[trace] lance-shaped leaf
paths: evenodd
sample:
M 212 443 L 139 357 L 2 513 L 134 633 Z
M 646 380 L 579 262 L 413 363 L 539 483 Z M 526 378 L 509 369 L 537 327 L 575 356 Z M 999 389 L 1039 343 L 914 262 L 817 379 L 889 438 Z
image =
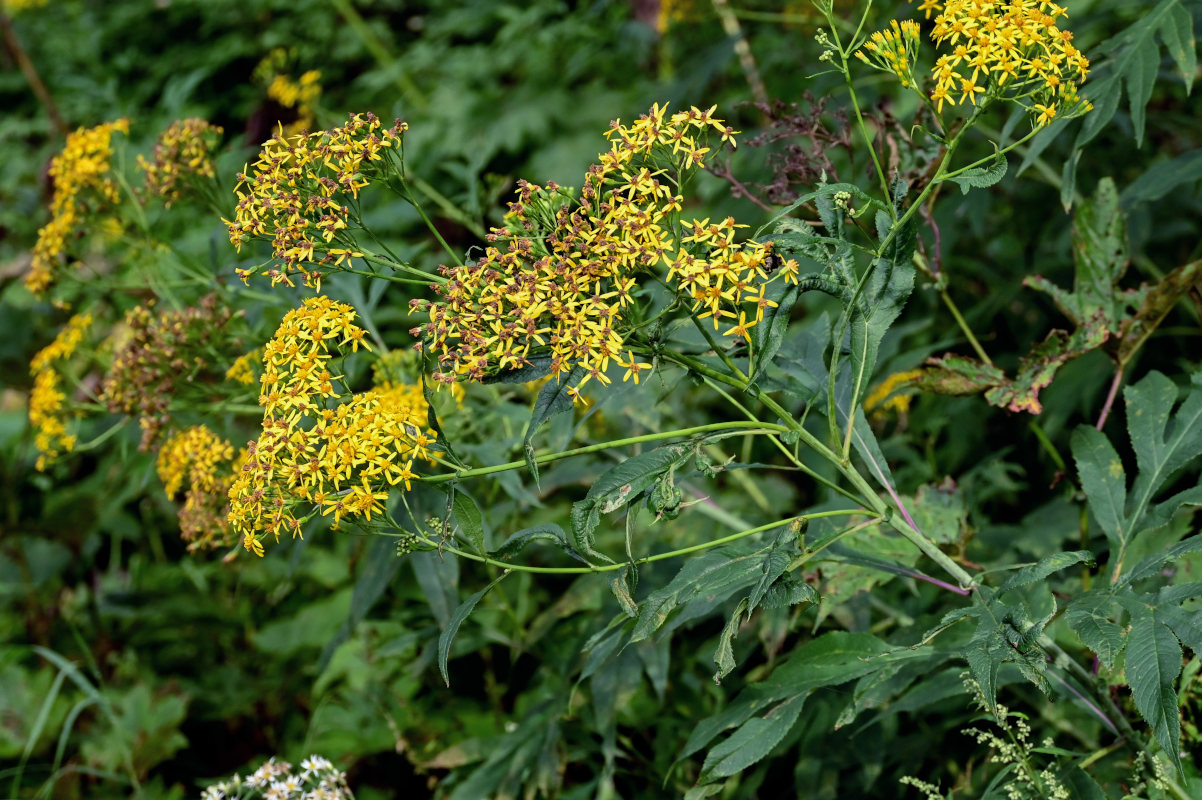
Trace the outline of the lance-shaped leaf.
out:
M 440 634 L 438 645 L 438 667 L 445 684 L 449 687 L 450 683 L 447 665 L 451 647 L 460 627 L 483 597 L 510 572 L 503 572 L 485 587 L 472 595 L 459 605 L 450 616 L 448 622 Z
M 1056 572 L 1079 563 L 1087 563 L 1092 565 L 1094 561 L 1092 553 L 1085 550 L 1069 552 L 1061 552 L 1045 557 L 1035 564 L 1022 568 L 1009 577 L 998 589 L 998 595 L 1006 592 L 1041 580 Z
M 1182 648 L 1175 635 L 1155 609 L 1128 595 L 1120 594 L 1118 598 L 1131 614 L 1131 624 L 1126 649 L 1126 674 L 1136 708 L 1152 729 L 1156 738 L 1177 769 L 1181 771 L 1180 750 L 1180 722 L 1177 695 L 1173 685 L 1182 668 Z
M 1105 435 L 1091 426 L 1081 425 L 1072 433 L 1071 448 L 1081 484 L 1087 498 L 1089 507 L 1110 543 L 1113 552 L 1118 552 L 1130 538 L 1130 532 L 1126 524 L 1125 508 L 1126 500 L 1126 474 L 1119 456 Z
M 1075 215 L 1073 227 L 1073 247 L 1075 271 L 1073 292 L 1065 291 L 1038 275 L 1023 281 L 1026 285 L 1049 293 L 1063 313 L 1080 327 L 1099 315 L 1104 329 L 1114 332 L 1122 315 L 1116 300 L 1116 286 L 1126 271 L 1129 262 L 1125 221 L 1119 202 L 1118 192 L 1112 179 L 1102 178 L 1091 200 L 1082 203 Z
M 702 768 L 701 783 L 736 774 L 763 759 L 784 739 L 798 719 L 806 699 L 815 689 L 843 684 L 886 667 L 888 662 L 875 658 L 891 649 L 888 644 L 868 634 L 836 632 L 824 635 L 801 646 L 765 680 L 747 687 L 726 709 L 700 722 L 689 737 L 681 756 L 685 758 L 701 750 L 725 731 L 733 729 L 733 733 L 709 751 Z
M 667 445 L 636 455 L 617 465 L 598 477 L 584 499 L 575 503 L 571 512 L 573 544 L 576 549 L 590 557 L 606 558 L 593 549 L 594 532 L 600 521 L 601 515 L 621 509 L 638 498 L 657 483 L 661 476 L 682 464 L 692 456 L 694 448 L 691 444 L 678 444 Z
M 523 441 L 523 448 L 525 460 L 537 487 L 539 483 L 539 471 L 534 456 L 533 439 L 539 428 L 553 416 L 571 410 L 574 404 L 569 389 L 575 386 L 583 376 L 583 369 L 577 365 L 566 375 L 550 381 L 541 388 L 535 402 Z

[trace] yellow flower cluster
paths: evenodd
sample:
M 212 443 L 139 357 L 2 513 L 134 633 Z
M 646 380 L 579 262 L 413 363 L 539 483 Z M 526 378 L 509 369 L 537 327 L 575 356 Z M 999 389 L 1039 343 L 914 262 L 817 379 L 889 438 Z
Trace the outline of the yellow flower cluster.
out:
M 112 150 L 111 137 L 117 131 L 128 134 L 129 124 L 127 118 L 89 128 L 80 128 L 68 136 L 62 152 L 51 160 L 49 174 L 53 187 L 50 222 L 41 228 L 34 248 L 30 271 L 25 278 L 25 286 L 38 296 L 48 289 L 54 278 L 54 270 L 67 250 L 69 241 L 79 225 L 88 214 L 98 212 L 104 205 L 115 205 L 119 200 L 117 184 L 110 178 Z
M 146 187 L 149 192 L 166 198 L 166 206 L 170 206 L 181 194 L 181 181 L 191 176 L 213 178 L 216 172 L 211 158 L 224 130 L 198 117 L 174 121 L 160 136 L 154 148 L 152 162 L 139 154 L 136 162 L 146 175 Z
M 229 442 L 219 437 L 205 426 L 194 426 L 168 436 L 157 456 L 157 471 L 168 497 L 174 500 L 183 490 L 184 503 L 179 512 L 181 534 L 190 551 L 222 546 L 228 543 L 229 534 L 228 513 L 228 493 L 234 478 L 234 450 Z
M 890 411 L 902 415 L 907 413 L 914 397 L 913 393 L 903 393 L 899 391 L 923 376 L 925 371 L 920 369 L 892 373 L 882 380 L 863 400 L 863 409 L 877 418 Z
M 407 124 L 398 121 L 392 129 L 384 129 L 378 119 L 372 114 L 352 115 L 345 126 L 306 135 L 285 136 L 281 131 L 263 145 L 262 153 L 248 173 L 239 173 L 235 193 L 238 198 L 234 221 L 226 220 L 231 242 L 241 251 L 242 242 L 258 238 L 272 241 L 273 256 L 283 263 L 284 269 L 270 268 L 266 273 L 274 286 L 282 282 L 293 287 L 292 275 L 300 273 L 306 286 L 319 290 L 323 267 L 338 266 L 352 257 L 361 257 L 350 234 L 351 214 L 346 203 L 368 185 L 374 163 L 384 158 L 389 148 L 398 148 Z M 247 283 L 253 271 L 238 269 L 239 276 Z
M 267 96 L 284 108 L 295 109 L 297 113 L 297 119 L 285 128 L 285 133 L 296 133 L 308 130 L 314 123 L 314 110 L 322 91 L 320 82 L 321 72 L 316 70 L 309 70 L 301 75 L 298 81 L 294 81 L 290 76 L 280 73 L 275 75 L 267 89 Z
M 261 358 L 262 352 L 261 348 L 257 348 L 237 358 L 225 373 L 225 379 L 249 386 L 255 382 L 255 371 L 254 366 Z
M 70 413 L 65 409 L 66 395 L 61 386 L 61 376 L 55 365 L 68 359 L 76 350 L 92 320 L 91 314 L 74 315 L 50 344 L 35 355 L 30 367 L 34 382 L 29 404 L 29 420 L 35 432 L 35 445 L 40 454 L 36 464 L 37 471 L 43 471 L 49 463 L 63 453 L 73 450 L 76 442 L 76 436 L 67 432 L 66 424 Z
M 862 61 L 878 69 L 895 74 L 904 88 L 915 88 L 917 84 L 913 71 L 919 44 L 920 27 L 917 22 L 910 20 L 900 22 L 892 20 L 889 28 L 881 31 L 874 32 L 855 55 Z
M 676 191 L 686 172 L 702 165 L 709 150 L 698 138 L 712 128 L 733 144 L 733 131 L 709 111 L 694 108 L 668 116 L 666 108 L 657 105 L 629 127 L 615 121 L 607 133 L 612 146 L 588 172 L 576 207 L 568 193 L 552 183 L 545 188 L 521 181 L 517 201 L 510 205 L 509 229 L 495 229 L 481 261 L 443 270 L 449 281 L 436 289 L 440 302 L 412 301 L 415 309 L 428 311 L 429 322 L 413 331 L 439 362 L 435 380 L 449 384 L 459 379 L 480 380 L 496 373 L 530 364 L 533 356 L 549 356 L 552 375 L 560 376 L 579 366 L 585 373 L 573 392 L 592 379 L 607 385 L 610 362 L 626 369 L 624 380 L 635 379 L 651 365 L 638 362 L 629 349 L 623 358 L 624 311 L 633 303 L 640 272 L 652 274 L 663 264 L 678 290 L 715 320 L 728 316 L 738 321 L 725 333 L 745 336 L 769 302 L 751 286 L 769 251 L 763 244 L 734 244 L 735 223 L 730 219 L 712 225 L 708 219 L 684 224 L 681 239 L 674 232 L 683 197 Z M 760 310 L 750 318 L 738 308 L 750 301 Z
M 435 433 L 425 428 L 426 406 L 418 387 L 389 385 L 358 394 L 339 391 L 335 384 L 345 386 L 343 376 L 332 371 L 334 357 L 366 345 L 364 330 L 353 323 L 357 313 L 349 306 L 318 295 L 287 314 L 264 350 L 260 403 L 265 409 L 261 438 L 250 443 L 242 467 L 229 493 L 231 504 L 229 522 L 247 549 L 262 556 L 265 535 L 300 534 L 301 523 L 293 510 L 303 503 L 324 515 L 332 514 L 336 524 L 345 517 L 371 519 L 372 514 L 383 511 L 389 487 L 401 484 L 410 489 L 416 459 L 429 459 Z
M 48 0 L 3 0 L 0 3 L 0 9 L 11 14 L 18 14 L 29 9 L 45 6 Z
M 1059 29 L 1057 21 L 1068 15 L 1063 7 L 1043 0 L 922 0 L 919 7 L 928 17 L 936 13 L 931 38 L 947 52 L 939 56 L 932 72 L 937 83 L 930 96 L 941 113 L 944 101 L 956 105 L 968 101 L 975 105 L 981 96 L 995 93 L 1024 104 L 1034 114 L 1036 126 L 1046 125 L 1066 108 L 1077 115 L 1089 110 L 1089 104 L 1082 101 L 1077 92 L 1089 71 L 1089 60 L 1072 44 L 1073 32 Z

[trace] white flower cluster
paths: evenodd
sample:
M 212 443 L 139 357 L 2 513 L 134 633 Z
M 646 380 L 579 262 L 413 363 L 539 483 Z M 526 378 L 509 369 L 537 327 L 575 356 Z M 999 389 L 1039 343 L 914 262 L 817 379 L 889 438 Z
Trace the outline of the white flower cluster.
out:
M 353 800 L 354 795 L 347 785 L 345 773 L 337 770 L 329 760 L 321 756 L 313 755 L 301 761 L 300 772 L 294 772 L 292 764 L 272 758 L 247 777 L 236 775 L 229 779 L 207 787 L 202 794 L 202 800 L 318 800 Z

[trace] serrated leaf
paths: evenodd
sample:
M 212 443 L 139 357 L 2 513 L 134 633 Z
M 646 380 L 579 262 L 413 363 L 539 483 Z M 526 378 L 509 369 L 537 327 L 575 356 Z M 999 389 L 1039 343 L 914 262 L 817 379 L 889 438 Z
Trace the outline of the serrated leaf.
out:
M 724 741 L 709 751 L 703 764 L 700 781 L 706 782 L 731 776 L 760 761 L 781 741 L 797 721 L 805 702 L 806 695 L 797 695 L 781 702 L 763 716 L 750 719 Z
M 857 404 L 875 368 L 880 344 L 886 332 L 900 314 L 913 288 L 915 275 L 915 269 L 910 260 L 915 244 L 914 228 L 908 222 L 903 232 L 898 235 L 890 249 L 890 253 L 897 260 L 878 259 L 868 280 L 866 289 L 849 313 L 850 342 L 852 377 L 852 403 Z
M 761 601 L 762 605 L 767 608 L 780 608 L 805 603 L 817 604 L 820 599 L 816 589 L 793 573 L 787 573 L 771 585 Z
M 1122 648 L 1124 640 L 1121 627 L 1110 619 L 1113 600 L 1108 593 L 1090 592 L 1076 598 L 1065 608 L 1065 617 L 1068 624 L 1078 635 L 1086 646 L 1096 654 L 1100 662 L 1108 669 L 1113 668 L 1117 657 Z
M 725 730 L 736 729 L 735 734 L 708 754 L 703 772 L 704 778 L 714 777 L 739 763 L 744 763 L 743 770 L 766 755 L 779 740 L 768 743 L 776 727 L 765 723 L 770 714 L 778 725 L 784 723 L 776 710 L 787 711 L 792 707 L 780 708 L 785 701 L 796 700 L 797 712 L 810 692 L 820 687 L 841 685 L 883 668 L 886 664 L 873 658 L 893 649 L 888 644 L 869 634 L 834 632 L 819 637 L 799 647 L 765 680 L 745 688 L 733 703 L 718 713 L 701 721 L 693 730 L 680 756 L 685 758 L 699 751 Z M 737 742 L 730 744 L 735 735 L 739 737 Z M 782 739 L 788 729 L 780 732 Z
M 799 285 L 778 281 L 769 285 L 768 297 L 778 305 L 764 308 L 763 320 L 751 330 L 754 360 L 748 380 L 753 380 L 767 369 L 780 348 L 789 325 L 791 311 L 800 293 Z
M 1197 60 L 1196 43 L 1194 38 L 1193 19 L 1191 12 L 1182 5 L 1173 5 L 1168 18 L 1161 24 L 1160 33 L 1166 47 L 1182 75 L 1187 95 L 1191 93 L 1193 81 L 1198 67 Z
M 1087 563 L 1093 566 L 1094 560 L 1093 555 L 1088 550 L 1056 553 L 1041 559 L 1038 563 L 1022 568 L 1009 577 L 997 590 L 999 595 L 1006 592 L 1041 580 L 1058 571 L 1080 563 Z
M 439 637 L 437 651 L 439 671 L 448 689 L 450 685 L 447 664 L 451 647 L 460 627 L 483 597 L 504 578 L 510 573 L 504 572 L 485 587 L 472 595 L 454 610 Z
M 733 642 L 743 621 L 743 614 L 748 608 L 748 598 L 743 598 L 728 619 L 719 637 L 718 645 L 713 659 L 718 668 L 713 677 L 715 683 L 720 684 L 722 679 L 733 670 L 736 665 L 733 650 Z
M 1179 543 L 1140 562 L 1125 573 L 1117 585 L 1121 587 L 1155 576 L 1164 564 L 1169 563 L 1191 553 L 1202 550 L 1202 533 L 1186 539 Z
M 763 561 L 767 550 L 748 553 L 725 547 L 711 550 L 698 557 L 688 560 L 668 584 L 648 595 L 640 605 L 638 618 L 630 635 L 632 643 L 646 639 L 662 627 L 672 615 L 695 602 L 711 606 L 738 590 L 752 586 L 763 573 Z
M 483 515 L 474 499 L 462 489 L 457 486 L 451 489 L 453 493 L 452 504 L 452 516 L 455 522 L 476 553 L 482 555 L 486 552 L 484 520 Z
M 999 152 L 995 152 L 994 158 L 989 164 L 967 170 L 960 174 L 945 179 L 960 185 L 963 194 L 967 194 L 972 188 L 987 188 L 997 184 L 1004 178 L 1008 168 L 1008 163 L 1005 155 Z
M 1181 670 L 1182 649 L 1174 634 L 1157 616 L 1154 610 L 1133 599 L 1123 603 L 1131 613 L 1131 625 L 1126 648 L 1126 674 L 1136 708 L 1152 729 L 1154 735 L 1176 768 L 1180 773 L 1180 717 L 1174 683 Z
M 587 556 L 613 561 L 593 550 L 593 533 L 600 522 L 601 515 L 621 509 L 638 498 L 643 492 L 652 487 L 661 476 L 684 463 L 692 454 L 693 446 L 685 444 L 670 444 L 634 456 L 611 468 L 596 479 L 585 498 L 573 504 L 571 513 L 573 546 Z
M 583 376 L 583 369 L 577 365 L 567 375 L 548 382 L 541 387 L 535 401 L 523 440 L 524 457 L 537 487 L 540 479 L 538 466 L 534 456 L 533 439 L 539 428 L 553 416 L 571 410 L 575 404 L 568 392 L 570 388 L 574 387 Z
M 1112 549 L 1117 553 L 1130 536 L 1126 523 L 1124 508 L 1126 501 L 1126 480 L 1125 471 L 1117 453 L 1106 436 L 1092 427 L 1083 425 L 1078 427 L 1071 436 L 1071 449 L 1082 487 L 1086 494 L 1089 507 L 1110 542 Z
M 763 562 L 761 577 L 749 596 L 746 609 L 748 617 L 754 612 L 770 588 L 784 574 L 794 557 L 798 554 L 797 539 L 787 524 L 778 534 Z
M 1126 388 L 1123 395 L 1127 406 L 1128 429 L 1140 469 L 1131 491 L 1131 528 L 1138 529 L 1153 497 L 1177 472 L 1202 453 L 1202 386 L 1195 385 L 1176 413 L 1172 413 L 1178 393 L 1175 384 L 1161 373 L 1153 371 L 1138 383 Z
M 1097 47 L 1097 52 L 1110 57 L 1101 62 L 1103 66 L 1085 87 L 1084 94 L 1094 103 L 1094 109 L 1085 115 L 1083 124 L 1074 142 L 1074 150 L 1080 150 L 1109 124 L 1117 111 L 1125 83 L 1127 90 L 1133 130 L 1137 144 L 1142 144 L 1146 106 L 1160 64 L 1159 47 L 1155 40 L 1158 31 L 1171 53 L 1179 43 L 1193 53 L 1193 42 L 1181 42 L 1179 27 L 1173 29 L 1183 12 L 1189 15 L 1180 0 L 1162 0 L 1153 7 L 1144 11 L 1137 21 Z M 1052 140 L 1054 132 L 1048 131 L 1046 136 L 1039 136 L 1029 149 L 1022 166 L 1027 167 Z M 1190 63 L 1191 55 L 1181 50 L 1185 65 Z

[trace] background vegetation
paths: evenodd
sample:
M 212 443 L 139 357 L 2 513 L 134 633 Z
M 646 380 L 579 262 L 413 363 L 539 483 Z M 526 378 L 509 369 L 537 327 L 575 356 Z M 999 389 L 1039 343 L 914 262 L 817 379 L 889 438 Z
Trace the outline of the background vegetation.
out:
M 758 592 L 776 532 L 686 558 L 650 562 L 615 589 L 610 575 L 512 574 L 462 619 L 461 605 L 499 572 L 436 550 L 397 557 L 396 540 L 315 526 L 258 558 L 237 549 L 191 553 L 136 426 L 104 412 L 84 421 L 78 449 L 39 472 L 29 416 L 30 361 L 98 291 L 117 313 L 157 297 L 164 307 L 191 306 L 210 290 L 239 304 L 241 353 L 260 345 L 310 290 L 240 283 L 233 269 L 256 261 L 230 247 L 219 214 L 195 198 L 148 212 L 156 246 L 131 240 L 91 258 L 101 290 L 83 273 L 51 298 L 35 298 L 22 283 L 53 190 L 46 173 L 68 130 L 129 117 L 126 172 L 173 120 L 199 116 L 225 129 L 217 162 L 220 213 L 232 215 L 234 178 L 279 123 L 332 127 L 355 111 L 408 121 L 404 155 L 411 189 L 454 253 L 478 258 L 485 230 L 500 223 L 519 178 L 578 187 L 612 119 L 633 120 L 656 102 L 711 107 L 744 134 L 690 186 L 688 215 L 760 225 L 823 180 L 876 185 L 836 73 L 822 70 L 821 14 L 808 4 L 395 2 L 17 3 L 7 2 L 0 124 L 0 376 L 0 790 L 12 796 L 195 796 L 209 783 L 277 756 L 295 763 L 314 752 L 333 760 L 361 799 L 422 792 L 434 797 L 921 796 L 905 775 L 975 798 L 1048 768 L 1074 797 L 1201 797 L 1202 701 L 1196 536 L 1199 364 L 1202 120 L 1192 88 L 1197 3 L 1069 3 L 1069 25 L 1094 66 L 1085 92 L 1097 108 L 1081 120 L 1059 122 L 1009 155 L 1009 170 L 964 195 L 949 185 L 920 229 L 925 270 L 881 347 L 871 387 L 945 354 L 975 355 L 947 300 L 952 300 L 998 368 L 1035 391 L 1023 411 L 978 393 L 951 397 L 936 377 L 887 389 L 866 412 L 894 486 L 944 553 L 991 588 L 974 602 L 921 577 L 938 567 L 881 524 L 833 545 L 825 558 L 800 566 L 793 593 L 745 615 L 739 601 Z M 667 480 L 678 497 L 641 513 L 639 555 L 681 549 L 801 512 L 836 508 L 839 497 L 799 471 L 758 468 L 780 454 L 750 436 L 709 440 Z M 451 494 L 483 512 L 474 523 L 431 486 L 411 493 L 416 515 L 444 516 L 494 550 L 514 531 L 554 525 L 570 531 L 572 509 L 613 465 L 651 445 L 558 462 L 535 479 L 522 469 L 456 485 Z M 551 417 L 535 442 L 552 450 L 744 418 L 698 378 L 679 373 L 593 395 L 591 406 Z M 521 461 L 537 387 L 471 384 L 460 406 L 442 404 L 442 424 L 467 463 Z M 854 84 L 878 149 L 892 170 L 918 178 L 937 146 L 910 128 L 919 103 L 887 75 L 860 68 Z M 800 406 L 825 382 L 823 348 L 840 303 L 817 292 L 801 295 L 765 388 Z M 410 288 L 338 275 L 325 287 L 396 351 L 411 344 Z M 383 197 L 364 207 L 372 230 L 424 270 L 448 260 L 411 201 Z M 219 413 L 180 412 L 180 424 L 217 420 L 237 445 L 256 436 L 255 391 L 226 386 Z M 998 108 L 963 147 L 963 163 L 988 157 L 1026 118 Z M 1111 345 L 1081 346 L 1079 357 L 1029 355 L 1057 329 L 1076 343 L 1100 313 Z M 291 108 L 269 90 L 273 72 L 295 78 L 317 69 L 321 93 Z M 883 1 L 868 10 L 865 32 L 917 14 L 913 6 Z M 626 520 L 611 513 L 597 527 L 598 550 L 623 552 Z M 706 583 L 691 575 L 754 556 L 753 571 Z M 513 560 L 541 566 L 575 563 L 537 543 Z M 833 8 L 851 36 L 864 7 L 840 0 Z M 1182 499 L 1142 509 L 1123 504 L 1130 492 Z M 820 542 L 837 528 L 816 518 L 803 535 Z M 1127 391 L 1107 402 L 1118 365 Z M 888 650 L 889 667 L 856 670 Z M 1153 653 L 1153 679 L 1132 663 Z M 1077 294 L 1056 297 L 1035 276 Z M 1162 746 L 1180 724 L 1180 752 Z M 1027 763 L 1003 756 L 1019 740 Z M 1002 384 L 974 374 L 976 391 Z

